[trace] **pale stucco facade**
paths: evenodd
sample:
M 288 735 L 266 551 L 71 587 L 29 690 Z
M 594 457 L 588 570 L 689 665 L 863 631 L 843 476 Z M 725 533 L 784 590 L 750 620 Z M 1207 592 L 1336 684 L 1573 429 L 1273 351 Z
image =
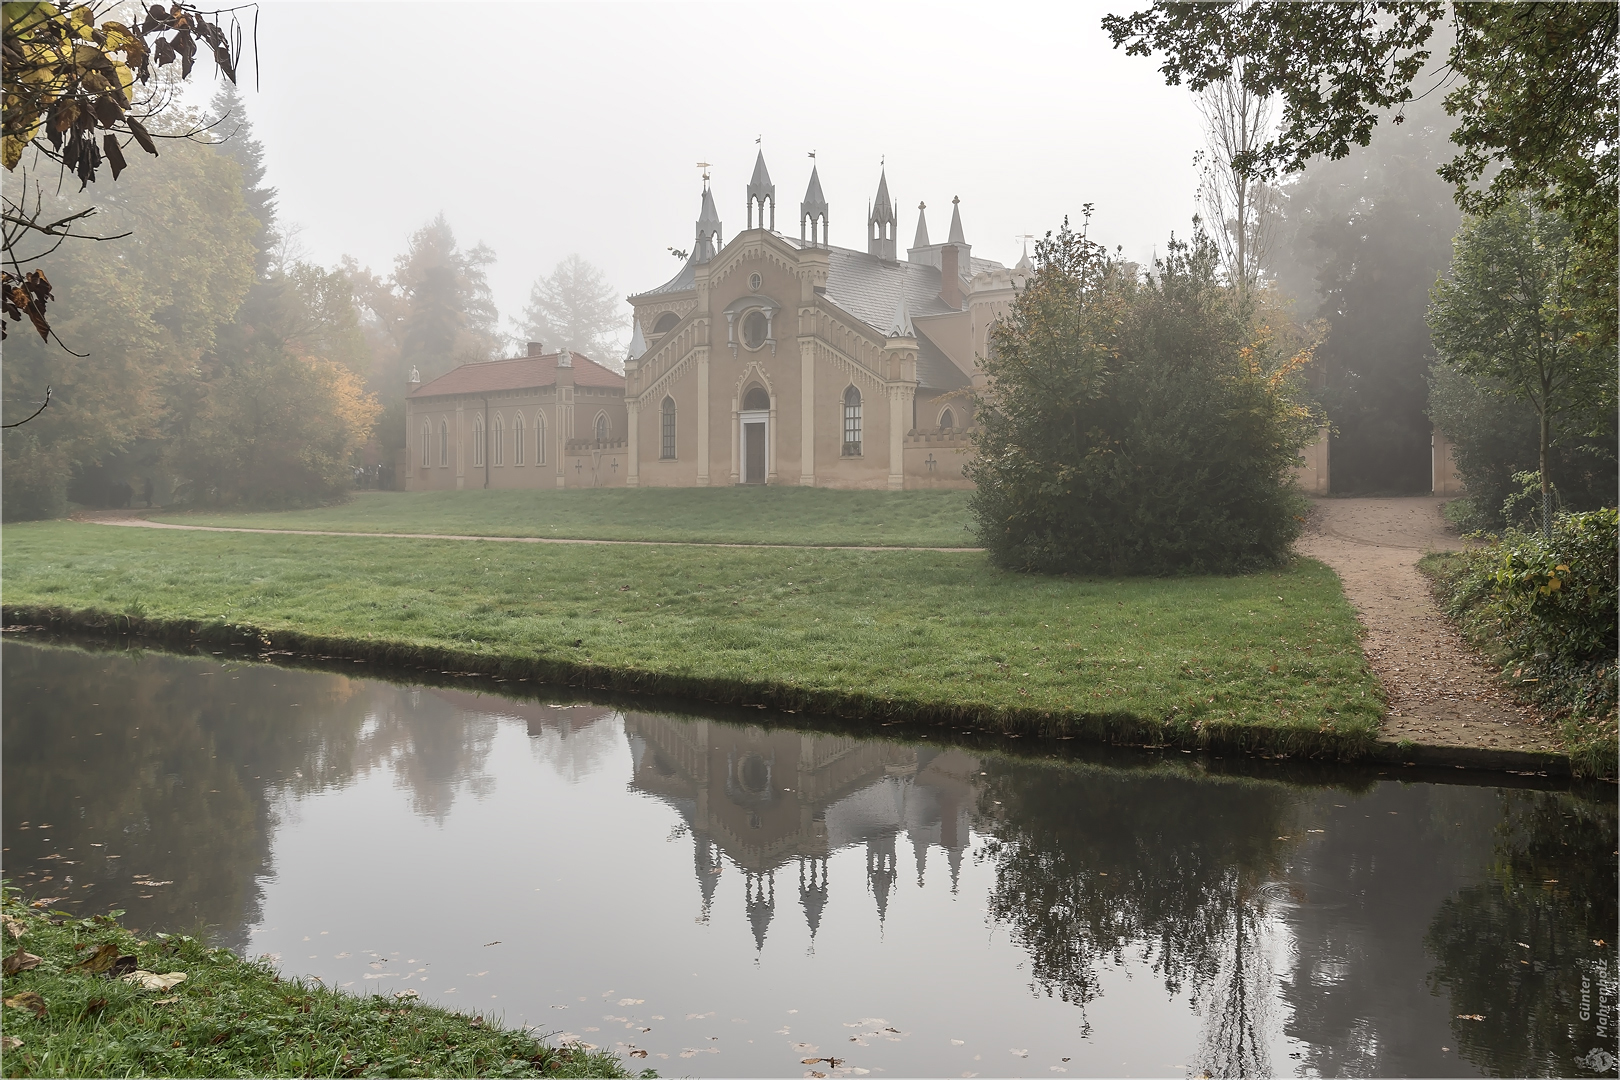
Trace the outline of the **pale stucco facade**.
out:
M 895 235 L 899 217 L 881 177 L 863 252 L 826 243 L 828 210 L 814 171 L 802 207 L 799 239 L 775 230 L 775 193 L 761 156 L 747 191 L 747 227 L 726 244 L 711 191 L 705 186 L 693 249 L 681 271 L 663 286 L 632 296 L 635 340 L 625 366 L 631 486 L 709 486 L 750 483 L 874 489 L 964 488 L 974 392 L 985 385 L 978 363 L 996 319 L 1008 311 L 1025 271 L 972 257 L 956 211 L 947 243 L 930 245 L 920 207 L 916 242 L 901 260 Z

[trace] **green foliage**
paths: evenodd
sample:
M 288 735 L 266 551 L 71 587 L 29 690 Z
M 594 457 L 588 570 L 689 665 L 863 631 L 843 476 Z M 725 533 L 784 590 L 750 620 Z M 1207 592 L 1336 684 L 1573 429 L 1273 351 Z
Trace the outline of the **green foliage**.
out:
M 282 980 L 267 962 L 247 960 L 184 935 L 157 934 L 142 940 L 118 922 L 119 912 L 87 919 L 30 907 L 7 887 L 3 907 L 9 945 L 39 959 L 32 968 L 3 976 L 3 991 L 12 1007 L 6 1008 L 4 1075 L 115 1076 L 374 1076 L 631 1077 L 612 1053 L 546 1045 L 525 1031 L 504 1030 L 498 1022 L 391 997 L 355 996 L 298 980 Z M 144 990 L 120 977 L 85 970 L 84 962 L 102 948 L 131 958 L 144 971 L 187 976 L 169 991 Z
M 1256 94 L 1283 98 L 1282 128 L 1253 158 L 1263 172 L 1298 171 L 1314 156 L 1344 157 L 1352 144 L 1367 146 L 1383 113 L 1415 100 L 1413 87 L 1431 60 L 1436 29 L 1449 19 L 1455 38 L 1446 60 L 1453 81 L 1444 106 L 1459 122 L 1452 139 L 1462 150 L 1441 172 L 1457 189 L 1460 206 L 1484 213 L 1526 192 L 1545 199 L 1547 208 L 1565 208 L 1584 235 L 1599 239 L 1617 201 L 1620 152 L 1615 136 L 1620 105 L 1620 58 L 1617 54 L 1617 20 L 1610 4 L 1462 4 L 1381 0 L 1328 4 L 1196 4 L 1159 0 L 1145 11 L 1104 17 L 1103 29 L 1131 55 L 1165 54 L 1160 69 L 1171 86 L 1185 81 L 1195 92 L 1234 73 Z M 1612 228 L 1606 233 L 1609 266 L 1614 259 Z M 1471 187 L 1495 169 L 1484 192 Z
M 1613 406 L 1615 361 L 1598 334 L 1581 319 L 1585 310 L 1575 286 L 1573 264 L 1577 248 L 1567 223 L 1558 215 L 1540 209 L 1526 199 L 1516 199 L 1486 216 L 1467 218 L 1456 239 L 1451 269 L 1435 286 L 1428 317 L 1435 348 L 1442 362 L 1472 380 L 1482 390 L 1516 398 L 1531 407 L 1539 423 L 1537 467 L 1542 479 L 1544 532 L 1551 527 L 1550 454 L 1559 420 L 1566 414 Z
M 364 351 L 347 276 L 302 263 L 256 282 L 238 320 L 221 330 L 219 348 L 189 371 L 176 373 L 165 386 L 167 458 L 183 481 L 180 498 L 196 503 L 271 506 L 305 505 L 343 497 L 352 487 L 351 465 L 357 451 L 371 437 L 381 406 L 364 390 L 360 373 L 331 358 L 334 354 L 364 364 Z
M 28 334 L 7 341 L 1 376 L 9 423 L 32 410 L 47 383 L 54 388 L 52 406 L 26 426 L 4 433 L 4 513 L 9 520 L 60 513 L 72 476 L 157 433 L 162 383 L 197 364 L 214 347 L 217 328 L 233 319 L 252 281 L 254 219 L 244 208 L 239 167 L 206 145 L 172 139 L 162 157 L 121 178 L 115 197 L 102 201 L 97 227 L 107 235 L 133 230 L 133 237 L 108 243 L 65 245 L 46 261 L 62 312 L 54 321 L 54 332 L 85 357 L 77 356 Z M 89 204 L 85 196 L 70 192 L 57 200 L 65 211 Z
M 1522 503 L 1523 485 L 1516 477 L 1537 469 L 1539 427 L 1532 408 L 1500 387 L 1488 391 L 1489 381 L 1472 379 L 1442 363 L 1430 368 L 1429 416 L 1453 444 L 1457 469 L 1470 495 L 1448 505 L 1448 512 L 1464 514 L 1455 522 L 1464 529 L 1498 530 L 1509 524 L 1526 525 L 1522 517 L 1503 517 L 1507 501 L 1513 497 L 1524 512 L 1540 513 L 1539 495 L 1533 508 Z M 1616 468 L 1617 413 L 1601 406 L 1576 408 L 1554 432 L 1547 456 L 1555 505 L 1574 512 L 1613 505 L 1620 478 Z
M 1490 652 L 1510 684 L 1563 719 L 1578 752 L 1608 754 L 1607 772 L 1615 768 L 1617 618 L 1620 512 L 1610 509 L 1557 516 L 1550 540 L 1540 534 L 1511 530 L 1482 547 L 1456 553 L 1432 564 L 1451 615 L 1459 620 L 1469 638 Z
M 282 647 L 448 669 L 783 708 L 867 720 L 910 719 L 983 730 L 1075 735 L 1098 740 L 1263 747 L 1280 751 L 1354 755 L 1376 735 L 1381 706 L 1376 683 L 1359 648 L 1357 622 L 1334 573 L 1313 560 L 1245 577 L 1096 580 L 1058 579 L 996 570 L 977 552 L 564 545 L 161 531 L 65 523 L 7 526 L 3 549 L 6 610 L 52 608 L 131 625 L 124 608 L 139 599 L 152 632 L 231 636 L 252 627 Z
M 1302 500 L 1291 483 L 1298 451 L 1315 437 L 1315 421 L 1290 399 L 1294 376 L 1307 356 L 1281 357 L 1276 335 L 1217 280 L 1218 254 L 1201 232 L 1191 243 L 1175 242 L 1145 281 L 1068 226 L 1038 245 L 1038 269 L 1014 304 L 1011 319 L 995 328 L 984 368 L 992 387 L 980 408 L 973 506 L 982 541 L 1001 566 L 1034 571 L 1128 574 L 1231 573 L 1281 563 L 1299 529 Z

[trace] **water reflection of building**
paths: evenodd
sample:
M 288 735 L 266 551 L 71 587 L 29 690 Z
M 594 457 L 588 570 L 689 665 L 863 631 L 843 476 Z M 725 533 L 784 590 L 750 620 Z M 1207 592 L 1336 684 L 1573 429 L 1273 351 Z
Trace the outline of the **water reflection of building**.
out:
M 626 713 L 624 723 L 633 758 L 632 787 L 662 799 L 683 815 L 694 840 L 694 868 L 703 919 L 709 918 L 724 856 L 744 873 L 745 911 L 759 949 L 778 910 L 777 876 L 787 868 L 784 890 L 796 879 L 798 901 L 813 940 L 831 896 L 828 856 L 841 849 L 860 845 L 866 850 L 866 882 L 880 921 L 886 919 L 893 885 L 901 871 L 899 853 L 902 837 L 910 844 L 917 882 L 923 885 L 930 848 L 943 849 L 954 890 L 968 839 L 977 758 L 958 752 L 833 736 Z

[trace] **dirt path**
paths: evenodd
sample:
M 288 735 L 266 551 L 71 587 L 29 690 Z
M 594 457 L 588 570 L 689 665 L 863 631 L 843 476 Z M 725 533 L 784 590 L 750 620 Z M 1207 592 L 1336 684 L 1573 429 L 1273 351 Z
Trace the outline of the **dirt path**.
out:
M 1308 532 L 1296 545 L 1300 553 L 1322 560 L 1340 574 L 1347 595 L 1368 631 L 1363 647 L 1371 665 L 1387 689 L 1390 703 L 1381 738 L 1429 745 L 1558 752 L 1561 748 L 1553 732 L 1542 724 L 1534 708 L 1515 704 L 1439 609 L 1415 563 L 1426 551 L 1456 549 L 1461 542 L 1444 528 L 1441 498 L 1317 499 Z
M 168 530 L 281 535 L 475 541 L 535 544 L 704 547 L 715 548 L 813 550 L 971 552 L 984 550 L 972 547 L 934 547 L 883 545 L 801 545 L 765 543 L 755 544 L 690 541 L 666 541 L 444 534 L 253 528 L 174 524 L 154 521 L 122 511 L 98 511 L 76 515 L 76 520 L 95 524 Z

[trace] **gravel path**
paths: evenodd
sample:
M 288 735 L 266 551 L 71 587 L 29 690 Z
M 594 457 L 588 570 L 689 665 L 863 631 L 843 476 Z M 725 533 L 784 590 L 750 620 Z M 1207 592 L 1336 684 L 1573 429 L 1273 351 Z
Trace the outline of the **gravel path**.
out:
M 1441 512 L 1443 498 L 1417 497 L 1382 499 L 1318 499 L 1306 535 L 1295 545 L 1302 554 L 1322 560 L 1338 572 L 1368 634 L 1362 644 L 1370 663 L 1388 691 L 1389 707 L 1380 738 L 1390 741 L 1408 740 L 1425 745 L 1561 752 L 1558 740 L 1532 707 L 1519 705 L 1495 683 L 1492 670 L 1478 658 L 1438 607 L 1415 563 L 1425 551 L 1457 549 L 1461 541 L 1446 529 Z

